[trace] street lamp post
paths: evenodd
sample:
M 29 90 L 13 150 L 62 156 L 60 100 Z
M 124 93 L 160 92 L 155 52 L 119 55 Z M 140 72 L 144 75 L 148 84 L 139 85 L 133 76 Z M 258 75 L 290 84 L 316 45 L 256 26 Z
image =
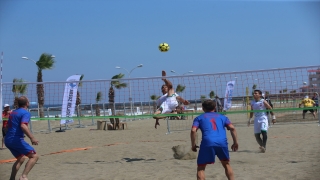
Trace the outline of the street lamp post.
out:
M 181 74 L 180 74 L 173 70 L 170 71 L 173 73 L 175 73 L 179 75 L 184 75 L 189 73 L 193 73 L 193 71 L 191 70 L 185 73 Z
M 23 56 L 25 57 L 21 57 L 22 59 L 29 60 L 35 63 L 36 65 L 36 61 L 27 57 Z M 40 117 L 39 110 L 39 103 L 38 106 L 38 117 Z M 53 55 L 50 56 L 53 58 L 55 58 L 55 56 Z M 37 101 L 37 103 L 38 103 L 38 102 Z
M 177 73 L 175 70 L 171 70 L 172 73 L 175 73 L 179 75 L 183 75 L 182 76 L 189 73 L 193 73 L 193 71 L 191 70 L 182 74 Z M 183 82 L 183 77 L 182 79 L 182 84 Z
M 131 88 L 131 84 L 130 79 L 129 81 L 129 100 L 130 104 L 131 116 L 133 115 L 133 106 L 132 101 Z M 138 68 L 143 67 L 143 64 L 141 64 L 137 66 L 129 71 L 127 69 L 117 66 L 115 68 L 119 69 L 123 69 L 128 73 L 129 80 L 131 77 L 131 74 L 134 69 Z

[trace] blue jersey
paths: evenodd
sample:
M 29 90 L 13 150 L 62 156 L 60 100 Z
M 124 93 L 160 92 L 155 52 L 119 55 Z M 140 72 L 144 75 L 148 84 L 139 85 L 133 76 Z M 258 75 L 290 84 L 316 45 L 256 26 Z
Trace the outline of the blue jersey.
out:
M 203 114 L 202 114 L 194 119 L 192 128 L 200 128 L 200 129 L 202 133 L 202 139 L 200 147 L 218 146 L 221 147 L 228 147 L 226 132 L 226 127 L 230 124 L 231 124 L 230 120 L 225 116 L 217 113 L 211 112 L 207 112 Z
M 21 128 L 21 124 L 28 124 L 31 116 L 29 112 L 23 108 L 19 108 L 19 109 L 12 111 L 12 113 L 10 114 L 7 126 L 8 130 L 6 135 L 5 137 L 5 141 L 15 140 L 17 139 L 24 138 L 24 133 Z

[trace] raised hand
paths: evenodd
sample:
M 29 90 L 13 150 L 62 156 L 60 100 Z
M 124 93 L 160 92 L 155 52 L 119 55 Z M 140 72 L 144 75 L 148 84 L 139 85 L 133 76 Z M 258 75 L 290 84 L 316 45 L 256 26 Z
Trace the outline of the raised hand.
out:
M 162 72 L 162 80 L 166 79 L 165 76 L 166 78 L 166 73 L 163 69 Z

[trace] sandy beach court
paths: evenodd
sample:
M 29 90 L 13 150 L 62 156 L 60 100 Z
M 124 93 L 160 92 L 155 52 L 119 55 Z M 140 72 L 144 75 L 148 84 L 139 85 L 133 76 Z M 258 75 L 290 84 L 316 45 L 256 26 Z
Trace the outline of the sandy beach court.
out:
M 29 174 L 30 180 L 104 180 L 112 179 L 119 180 L 140 180 L 155 179 L 160 180 L 175 179 L 179 180 L 196 179 L 196 159 L 188 160 L 182 160 L 174 159 L 172 147 L 178 145 L 185 145 L 190 146 L 190 130 L 180 131 L 167 134 L 166 124 L 164 120 L 160 120 L 161 126 L 154 130 L 154 119 L 129 121 L 127 130 L 92 130 L 97 126 L 89 126 L 85 128 L 74 128 L 61 133 L 44 133 L 38 132 L 33 134 L 39 141 L 39 145 L 34 147 L 41 158 Z M 298 123 L 279 123 L 270 128 L 268 134 L 267 153 L 259 153 L 258 146 L 253 135 L 253 126 L 248 127 L 244 124 L 236 124 L 239 141 L 239 152 L 230 152 L 232 166 L 237 180 L 255 180 L 259 179 L 282 180 L 299 180 L 320 179 L 320 128 L 317 121 Z M 4 159 L 10 161 L 13 157 L 7 148 L 0 151 L 0 180 L 9 179 L 11 169 L 13 162 L 4 163 Z M 206 171 L 207 179 L 226 179 L 223 169 L 218 159 L 214 165 L 208 165 Z M 47 127 L 47 122 L 43 121 L 33 125 Z M 228 131 L 229 143 L 229 149 L 232 142 L 231 137 Z M 24 165 L 17 174 L 20 175 Z M 200 132 L 197 139 L 201 140 Z

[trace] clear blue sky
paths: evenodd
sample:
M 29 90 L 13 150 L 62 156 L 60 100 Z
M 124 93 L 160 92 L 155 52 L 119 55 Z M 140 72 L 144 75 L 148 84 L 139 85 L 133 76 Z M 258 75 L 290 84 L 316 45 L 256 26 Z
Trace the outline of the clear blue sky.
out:
M 55 55 L 56 63 L 54 69 L 43 71 L 43 81 L 64 81 L 72 74 L 85 74 L 84 80 L 105 79 L 110 79 L 113 75 L 126 72 L 114 66 L 120 66 L 130 70 L 141 63 L 144 67 L 132 71 L 131 77 L 146 77 L 161 76 L 161 70 L 174 70 L 181 74 L 192 70 L 197 74 L 277 68 L 313 65 L 320 65 L 320 1 L 200 1 L 164 0 L 160 1 L 150 0 L 111 0 L 107 1 L 99 0 L 0 0 L 0 52 L 4 52 L 3 67 L 3 82 L 11 82 L 13 78 L 22 78 L 30 82 L 36 82 L 37 68 L 33 62 L 21 59 L 22 55 L 37 61 L 41 54 L 45 52 Z M 161 53 L 158 49 L 158 43 L 167 42 L 171 48 L 168 53 Z

